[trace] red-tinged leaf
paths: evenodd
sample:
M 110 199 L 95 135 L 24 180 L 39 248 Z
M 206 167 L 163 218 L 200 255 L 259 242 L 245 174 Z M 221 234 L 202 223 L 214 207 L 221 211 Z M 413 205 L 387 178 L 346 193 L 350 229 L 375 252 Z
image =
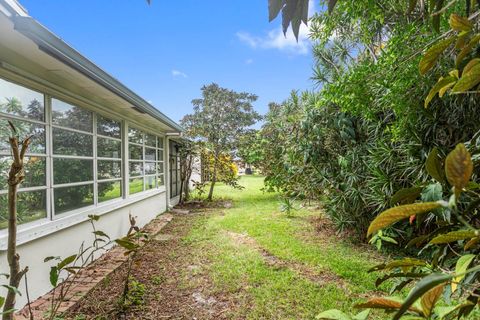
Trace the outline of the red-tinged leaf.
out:
M 433 288 L 424 294 L 421 299 L 421 305 L 425 316 L 430 317 L 435 306 L 442 294 L 444 289 L 444 284 L 441 284 Z
M 458 31 L 471 31 L 473 28 L 473 23 L 468 20 L 468 18 L 462 17 L 454 13 L 450 16 L 449 23 L 452 29 Z
M 415 221 L 416 215 L 412 215 L 411 217 L 410 215 L 409 221 L 410 225 L 413 225 L 414 221 Z
M 468 250 L 480 242 L 480 237 L 476 237 L 476 238 L 471 239 L 465 244 L 464 249 L 466 251 Z
M 409 204 L 395 207 L 387 210 L 383 212 L 374 219 L 370 225 L 366 235 L 369 236 L 375 232 L 379 230 L 411 216 L 429 212 L 442 206 L 439 202 L 427 202 L 425 203 L 421 203 Z
M 458 144 L 454 150 L 447 156 L 445 163 L 445 170 L 448 182 L 454 187 L 457 199 L 461 192 L 467 185 L 470 180 L 473 170 L 473 163 L 471 159 L 471 155 L 463 144 Z
M 450 37 L 439 42 L 427 50 L 427 51 L 420 61 L 419 66 L 420 73 L 423 75 L 433 68 L 437 62 L 441 54 L 454 42 L 455 38 L 454 37 Z
M 461 240 L 470 239 L 475 237 L 478 236 L 475 231 L 471 230 L 456 230 L 458 231 L 453 231 L 446 234 L 439 235 L 432 239 L 429 243 L 430 244 L 445 244 Z
M 375 297 L 377 298 L 372 298 L 370 299 L 366 302 L 355 305 L 356 308 L 367 308 L 374 309 L 393 310 L 397 310 L 401 308 L 402 304 L 401 302 L 391 299 L 387 298 Z M 417 308 L 413 307 L 412 306 L 409 310 L 420 314 L 423 312 Z

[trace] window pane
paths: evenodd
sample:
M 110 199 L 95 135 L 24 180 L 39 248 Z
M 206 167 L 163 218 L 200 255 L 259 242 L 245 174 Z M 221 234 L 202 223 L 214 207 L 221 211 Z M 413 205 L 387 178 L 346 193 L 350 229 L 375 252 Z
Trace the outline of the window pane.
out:
M 147 145 L 155 148 L 156 146 L 156 136 L 151 135 L 149 134 L 145 134 L 145 145 Z
M 156 159 L 156 149 L 146 148 L 145 149 L 145 160 L 150 161 L 155 161 Z
M 113 158 L 121 158 L 121 141 L 118 141 L 99 137 L 97 139 L 97 151 L 98 157 Z
M 28 149 L 26 153 L 34 153 L 45 154 L 45 127 L 44 125 L 32 123 L 24 121 L 15 120 L 11 120 L 17 130 L 20 139 L 25 139 L 26 137 L 33 136 Z M 11 133 L 9 129 L 8 121 L 4 118 L 0 118 L 0 152 L 11 152 L 9 142 L 9 138 Z
M 133 194 L 143 191 L 143 178 L 137 178 L 133 179 L 130 179 L 129 184 L 129 193 L 130 195 Z
M 101 135 L 107 136 L 120 139 L 121 137 L 121 123 L 117 121 L 102 117 L 102 116 L 98 115 L 97 118 L 97 133 Z
M 57 128 L 53 128 L 53 154 L 65 155 L 86 156 L 92 156 L 93 152 L 93 136 L 76 132 L 74 132 Z
M 20 188 L 24 188 L 42 186 L 46 186 L 46 159 L 43 157 L 25 157 L 24 163 L 25 165 L 25 179 L 21 185 L 20 183 Z M 11 157 L 0 156 L 0 190 L 6 190 L 8 187 L 7 182 L 8 178 L 8 174 L 11 165 L 13 161 Z
M 156 172 L 155 163 L 153 162 L 146 162 L 145 165 L 145 174 L 156 174 Z
M 163 157 L 163 150 L 158 150 L 158 155 L 157 159 L 158 161 L 162 161 L 164 160 Z
M 130 159 L 141 160 L 143 160 L 143 147 L 134 145 L 129 145 L 129 155 Z
M 46 209 L 46 190 L 39 190 L 41 191 L 20 192 L 18 193 L 17 212 L 17 220 L 19 224 L 26 223 L 36 220 L 46 218 L 47 214 Z M 0 229 L 5 229 L 8 225 L 8 198 L 7 194 L 2 194 L 4 195 L 0 195 Z
M 164 173 L 164 164 L 163 162 L 159 162 L 158 161 L 157 166 L 158 173 Z
M 128 132 L 129 142 L 137 143 L 139 144 L 143 144 L 143 132 L 137 129 L 133 128 L 129 128 Z
M 52 114 L 53 124 L 69 128 L 90 132 L 92 132 L 93 126 L 93 113 L 89 111 L 76 106 L 71 105 L 60 100 L 52 99 Z
M 121 178 L 121 161 L 116 161 L 98 160 L 98 179 L 108 179 Z
M 74 159 L 54 158 L 53 162 L 54 184 L 61 184 L 78 182 L 93 181 L 93 160 Z
M 163 186 L 164 184 L 164 177 L 163 175 L 159 175 L 157 179 L 158 186 Z
M 113 181 L 111 182 L 106 182 L 98 183 L 98 200 L 99 202 L 103 202 L 114 199 L 119 198 L 122 196 L 122 185 L 121 181 Z
M 129 172 L 130 176 L 139 176 L 143 175 L 143 162 L 130 162 L 129 165 Z
M 44 121 L 44 98 L 43 94 L 34 91 L 7 81 L 0 78 L 0 112 L 37 120 Z
M 145 177 L 146 181 L 146 186 L 145 184 L 146 190 L 154 189 L 156 186 L 156 176 L 149 176 Z
M 158 137 L 158 143 L 157 147 L 163 149 L 164 147 L 164 139 L 162 137 Z
M 86 185 L 71 187 L 58 188 L 54 189 L 54 198 L 55 214 L 57 215 L 69 211 L 91 205 L 94 203 L 93 196 L 93 184 L 89 184 L 91 185 Z

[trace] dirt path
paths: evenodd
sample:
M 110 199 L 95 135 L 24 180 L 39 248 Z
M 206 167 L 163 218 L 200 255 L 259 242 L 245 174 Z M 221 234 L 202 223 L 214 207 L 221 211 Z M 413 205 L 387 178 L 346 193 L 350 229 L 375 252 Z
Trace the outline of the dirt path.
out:
M 137 257 L 131 279 L 132 297 L 132 304 L 125 306 L 121 306 L 118 298 L 121 294 L 126 273 L 125 266 L 121 267 L 106 279 L 89 294 L 75 313 L 70 315 L 68 319 L 228 319 L 224 312 L 234 307 L 232 302 L 224 297 L 212 296 L 208 293 L 210 286 L 208 278 L 201 271 L 200 266 L 190 264 L 192 252 L 189 245 L 183 242 L 182 238 L 188 233 L 193 224 L 211 212 L 205 212 L 197 214 L 175 214 L 173 221 L 148 243 L 141 251 Z

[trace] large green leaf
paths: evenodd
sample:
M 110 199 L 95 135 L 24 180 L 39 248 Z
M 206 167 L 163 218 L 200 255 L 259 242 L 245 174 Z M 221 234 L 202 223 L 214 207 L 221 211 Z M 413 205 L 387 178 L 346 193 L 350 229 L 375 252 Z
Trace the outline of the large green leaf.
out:
M 316 319 L 329 320 L 352 320 L 350 317 L 341 311 L 336 309 L 331 309 L 333 310 L 328 310 L 323 312 L 316 316 Z
M 454 150 L 450 152 L 446 159 L 445 164 L 445 170 L 448 182 L 455 188 L 455 193 L 458 199 L 458 197 L 463 188 L 465 188 L 470 180 L 473 170 L 473 164 L 470 153 L 469 153 L 464 144 L 458 144 Z
M 68 257 L 61 261 L 57 266 L 58 270 L 60 270 L 64 268 L 66 266 L 73 262 L 74 262 L 77 257 L 77 255 L 76 254 Z
M 49 277 L 51 285 L 54 287 L 56 287 L 58 282 L 59 274 L 58 270 L 56 266 L 52 267 L 51 268 L 50 273 L 50 277 Z
M 436 273 L 428 276 L 419 281 L 409 294 L 399 310 L 392 319 L 399 320 L 404 313 L 420 298 L 426 293 L 433 288 L 450 280 L 453 276 L 446 274 Z
M 466 254 L 468 255 L 464 255 L 458 259 L 456 264 L 455 271 L 456 274 L 463 274 L 468 268 L 468 267 L 472 262 L 475 259 L 476 255 L 472 254 Z M 457 287 L 458 283 L 461 282 L 465 275 L 461 275 L 456 277 L 455 277 L 452 282 L 452 292 L 455 292 Z
M 448 76 L 444 78 L 442 76 L 430 91 L 426 98 L 424 103 L 424 107 L 427 108 L 431 101 L 440 91 L 446 87 L 450 87 L 458 80 L 454 77 L 452 76 Z
M 455 38 L 454 37 L 450 37 L 439 42 L 427 50 L 427 51 L 420 61 L 419 66 L 420 73 L 423 75 L 433 68 L 437 62 L 441 54 L 454 42 Z
M 285 4 L 285 0 L 268 0 L 269 20 L 270 22 L 274 20 L 278 15 L 280 11 L 284 5 Z
M 473 88 L 479 84 L 480 82 L 480 64 L 477 64 L 470 68 L 467 73 L 462 74 L 462 76 L 452 88 L 452 92 L 456 93 L 460 93 L 465 92 Z
M 391 199 L 390 202 L 391 205 L 403 204 L 407 204 L 412 203 L 419 197 L 422 191 L 422 187 L 413 187 L 411 188 L 407 188 L 401 189 L 394 194 Z
M 409 204 L 395 207 L 387 210 L 383 212 L 374 219 L 370 225 L 367 232 L 367 236 L 369 236 L 375 232 L 379 230 L 411 216 L 428 212 L 443 206 L 437 202 L 427 202 L 425 203 L 421 203 Z
M 477 236 L 476 232 L 472 230 L 456 230 L 458 231 L 453 231 L 446 234 L 442 234 L 437 236 L 430 241 L 429 244 L 444 244 L 453 242 L 461 240 L 469 239 L 473 238 Z

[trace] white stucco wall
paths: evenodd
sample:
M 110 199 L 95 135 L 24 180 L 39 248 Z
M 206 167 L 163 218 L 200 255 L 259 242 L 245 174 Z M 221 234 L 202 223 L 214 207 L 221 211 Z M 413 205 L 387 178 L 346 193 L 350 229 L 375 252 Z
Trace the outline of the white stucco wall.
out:
M 49 280 L 50 267 L 56 263 L 50 262 L 44 263 L 44 258 L 50 256 L 60 256 L 64 258 L 77 253 L 79 248 L 84 240 L 87 245 L 94 240 L 90 223 L 86 221 L 61 230 L 46 236 L 22 244 L 17 248 L 20 255 L 20 262 L 22 267 L 29 266 L 28 278 L 30 297 L 32 301 L 46 293 L 52 289 Z M 167 205 L 166 196 L 166 192 L 162 192 L 102 215 L 99 221 L 95 223 L 97 229 L 105 232 L 113 239 L 119 238 L 125 236 L 130 226 L 129 221 L 129 213 L 136 217 L 137 225 L 141 228 L 158 215 L 166 211 Z M 8 265 L 5 250 L 0 253 L 0 273 L 8 273 Z M 24 293 L 23 295 L 17 298 L 17 306 L 18 310 L 26 304 L 26 297 Z M 23 294 L 25 286 L 23 282 L 20 286 L 20 290 Z

